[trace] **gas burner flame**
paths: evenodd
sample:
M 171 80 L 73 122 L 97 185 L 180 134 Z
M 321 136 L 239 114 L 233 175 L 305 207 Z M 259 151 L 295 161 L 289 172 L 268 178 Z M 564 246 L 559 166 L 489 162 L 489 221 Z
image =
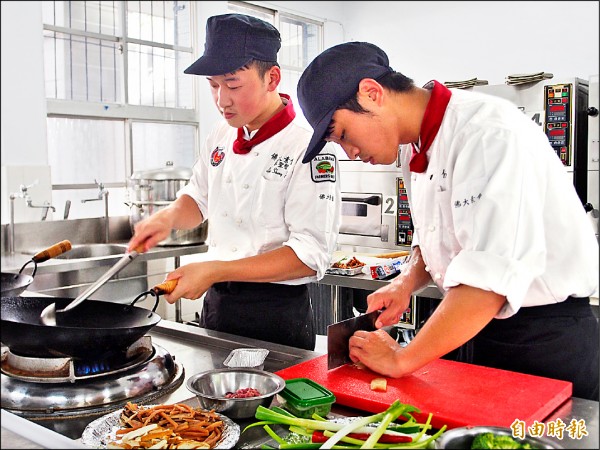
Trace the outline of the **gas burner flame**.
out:
M 92 375 L 100 373 L 107 372 L 111 370 L 111 365 L 106 361 L 99 361 L 97 362 L 82 362 L 81 364 L 77 364 L 75 368 L 75 376 L 81 376 Z

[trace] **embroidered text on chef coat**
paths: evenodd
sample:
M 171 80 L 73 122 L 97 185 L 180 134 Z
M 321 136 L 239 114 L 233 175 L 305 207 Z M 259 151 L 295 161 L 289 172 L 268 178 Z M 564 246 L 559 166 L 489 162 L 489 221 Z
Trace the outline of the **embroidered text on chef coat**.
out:
M 294 158 L 286 155 L 284 156 L 280 156 L 276 153 L 272 153 L 271 158 L 272 162 L 265 171 L 265 175 L 267 179 L 272 179 L 277 177 L 282 178 L 286 178 L 288 174 L 289 168 L 293 166 Z

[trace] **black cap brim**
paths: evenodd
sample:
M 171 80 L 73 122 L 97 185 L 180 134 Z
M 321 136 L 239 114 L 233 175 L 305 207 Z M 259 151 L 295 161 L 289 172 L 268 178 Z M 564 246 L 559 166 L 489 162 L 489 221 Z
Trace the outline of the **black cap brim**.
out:
M 335 112 L 336 108 L 333 108 L 327 112 L 324 116 L 313 129 L 313 134 L 306 151 L 302 163 L 309 163 L 323 148 L 326 144 L 325 137 L 333 116 Z
M 207 55 L 201 57 L 186 69 L 184 71 L 185 74 L 190 74 L 210 76 L 214 76 L 221 75 L 233 72 L 237 70 L 250 62 L 253 59 L 248 57 L 232 58 L 228 58 L 220 56 L 218 57 L 205 56 Z

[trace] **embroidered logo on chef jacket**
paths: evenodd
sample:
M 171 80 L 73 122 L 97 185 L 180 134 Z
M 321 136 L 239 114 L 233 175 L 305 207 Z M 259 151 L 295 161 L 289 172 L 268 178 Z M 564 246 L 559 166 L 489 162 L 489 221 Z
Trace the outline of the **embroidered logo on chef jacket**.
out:
M 217 166 L 223 161 L 225 156 L 224 151 L 224 147 L 216 147 L 212 152 L 210 158 L 211 165 L 215 167 Z
M 276 153 L 273 153 L 270 158 L 271 158 L 271 164 L 267 168 L 264 175 L 266 179 L 284 179 L 288 174 L 289 169 L 293 164 L 294 158 L 287 156 L 280 156 Z
M 319 154 L 310 162 L 311 168 L 311 175 L 313 182 L 336 182 L 336 156 L 332 154 Z

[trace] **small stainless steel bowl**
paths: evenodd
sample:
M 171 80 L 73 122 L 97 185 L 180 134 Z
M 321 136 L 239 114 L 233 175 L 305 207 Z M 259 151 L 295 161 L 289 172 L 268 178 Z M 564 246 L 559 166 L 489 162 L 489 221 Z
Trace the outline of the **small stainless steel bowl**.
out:
M 285 380 L 279 376 L 262 370 L 246 368 L 225 368 L 206 371 L 193 375 L 187 380 L 187 388 L 196 395 L 202 408 L 209 410 L 213 409 L 218 412 L 232 419 L 244 419 L 254 417 L 258 405 L 269 407 L 275 395 L 282 391 L 285 387 Z M 254 388 L 262 394 L 256 397 L 242 398 L 226 398 L 225 395 L 229 392 L 234 392 L 244 388 Z
M 462 427 L 449 430 L 443 433 L 435 442 L 435 449 L 470 449 L 473 441 L 476 435 L 489 432 L 499 435 L 503 435 L 512 437 L 512 430 L 507 427 L 485 426 L 475 426 L 471 427 Z M 557 443 L 549 439 L 541 437 L 540 438 L 527 435 L 523 440 L 515 439 L 519 442 L 528 443 L 535 449 L 561 449 L 564 448 Z

